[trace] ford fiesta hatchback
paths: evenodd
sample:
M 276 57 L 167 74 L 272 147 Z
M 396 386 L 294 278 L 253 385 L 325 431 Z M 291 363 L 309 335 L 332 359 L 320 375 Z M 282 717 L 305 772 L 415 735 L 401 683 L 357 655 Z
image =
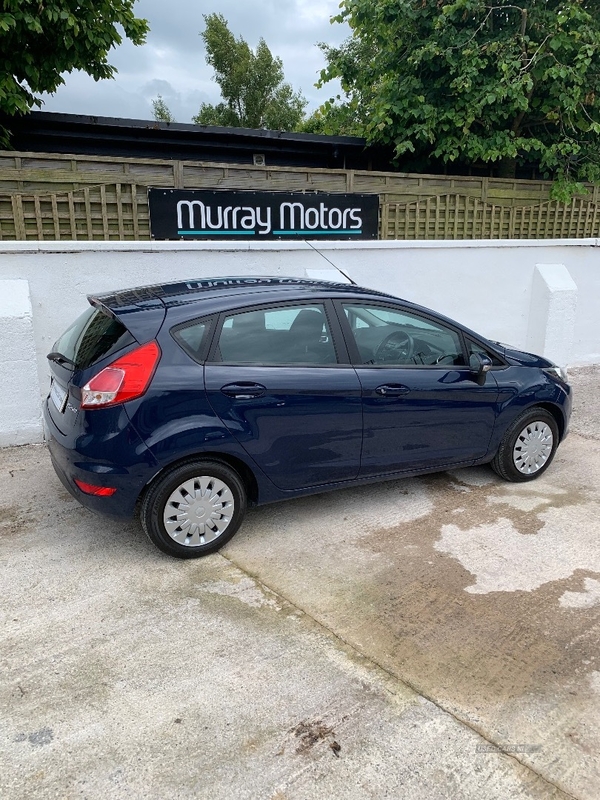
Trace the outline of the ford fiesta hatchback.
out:
M 44 412 L 49 447 L 55 470 L 65 486 L 85 507 L 122 518 L 138 514 L 151 541 L 166 553 L 185 559 L 217 550 L 237 532 L 248 506 L 368 482 L 489 462 L 506 481 L 529 481 L 546 471 L 568 428 L 572 394 L 564 372 L 546 359 L 494 343 L 448 319 L 409 302 L 351 285 L 282 278 L 227 278 L 158 285 L 88 297 L 91 307 L 61 336 L 48 356 L 53 377 Z

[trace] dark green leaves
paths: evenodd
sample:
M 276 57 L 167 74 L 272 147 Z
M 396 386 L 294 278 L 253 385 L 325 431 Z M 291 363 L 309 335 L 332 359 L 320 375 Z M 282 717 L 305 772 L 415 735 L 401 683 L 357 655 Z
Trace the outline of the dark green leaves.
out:
M 466 164 L 499 163 L 504 174 L 514 173 L 515 164 L 529 165 L 566 185 L 580 180 L 600 180 L 600 17 L 596 3 L 584 4 L 575 0 L 486 3 L 482 0 L 343 0 L 339 19 L 349 22 L 354 36 L 338 48 L 323 47 L 329 63 L 320 82 L 339 78 L 364 134 L 373 142 L 393 143 L 398 156 L 412 152 L 421 164 L 433 159 Z
M 38 95 L 44 92 L 53 93 L 63 81 L 63 75 L 74 70 L 82 70 L 98 80 L 113 77 L 114 69 L 108 62 L 108 52 L 122 42 L 123 35 L 137 45 L 144 43 L 148 28 L 146 20 L 135 18 L 133 11 L 135 0 L 0 0 L 0 110 L 10 115 L 28 112 L 32 107 L 42 105 Z

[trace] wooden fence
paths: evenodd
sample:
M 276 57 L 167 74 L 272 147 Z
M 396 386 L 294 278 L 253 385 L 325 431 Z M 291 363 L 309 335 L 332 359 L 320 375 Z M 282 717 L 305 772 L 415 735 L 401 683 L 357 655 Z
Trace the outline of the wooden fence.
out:
M 406 240 L 429 239 L 527 239 L 584 238 L 600 236 L 600 217 L 598 203 L 588 199 L 576 198 L 569 204 L 549 201 L 533 205 L 507 206 L 480 201 L 476 198 L 458 194 L 446 194 L 426 198 L 409 203 L 384 203 L 381 207 L 380 236 L 384 239 L 402 239 Z
M 32 193 L 14 193 L 0 194 L 0 241 L 19 240 L 57 241 L 62 240 L 150 240 L 147 188 L 133 184 L 114 183 L 82 188 L 75 191 L 44 194 Z
M 0 241 L 29 240 L 150 240 L 147 187 L 316 192 L 375 193 L 380 197 L 380 239 L 454 239 L 575 238 L 600 236 L 600 223 L 598 187 L 588 186 L 589 194 L 564 204 L 549 200 L 549 182 L 360 171 L 251 166 L 177 161 L 35 154 L 0 151 Z

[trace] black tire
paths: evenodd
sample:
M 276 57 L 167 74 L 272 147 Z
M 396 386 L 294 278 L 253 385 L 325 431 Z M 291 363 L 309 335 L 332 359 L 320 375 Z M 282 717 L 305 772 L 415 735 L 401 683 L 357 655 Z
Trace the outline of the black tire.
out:
M 512 424 L 507 431 L 491 464 L 496 473 L 505 480 L 513 482 L 524 482 L 532 480 L 543 474 L 550 465 L 556 452 L 559 442 L 559 430 L 555 419 L 550 412 L 542 408 L 534 407 L 523 412 Z M 535 433 L 536 422 L 540 426 L 547 426 L 552 434 L 551 450 L 544 463 L 531 473 L 522 471 L 515 464 L 515 447 L 520 436 L 528 427 Z
M 175 467 L 159 477 L 150 485 L 141 503 L 140 518 L 144 531 L 155 546 L 168 555 L 180 558 L 197 558 L 216 551 L 232 538 L 239 528 L 244 518 L 247 507 L 246 491 L 238 473 L 220 461 L 198 460 Z M 184 523 L 180 524 L 176 512 L 179 505 L 183 510 Z M 172 515 L 165 509 L 170 500 Z M 171 535 L 167 529 L 170 520 Z M 225 524 L 223 531 L 218 529 Z M 186 497 L 192 501 L 186 503 Z

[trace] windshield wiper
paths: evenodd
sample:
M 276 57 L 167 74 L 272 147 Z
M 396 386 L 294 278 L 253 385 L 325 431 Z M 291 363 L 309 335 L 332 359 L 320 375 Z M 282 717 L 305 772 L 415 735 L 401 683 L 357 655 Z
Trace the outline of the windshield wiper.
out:
M 76 366 L 75 362 L 58 352 L 54 351 L 47 355 L 48 359 L 60 364 L 68 364 L 75 368 Z

